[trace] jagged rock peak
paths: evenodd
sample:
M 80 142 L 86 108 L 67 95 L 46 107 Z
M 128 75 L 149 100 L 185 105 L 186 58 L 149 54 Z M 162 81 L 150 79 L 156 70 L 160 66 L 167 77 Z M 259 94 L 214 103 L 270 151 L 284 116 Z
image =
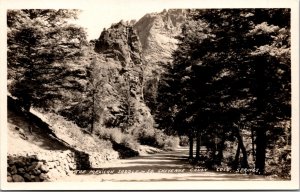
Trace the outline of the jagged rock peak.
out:
M 143 54 L 145 58 L 147 63 L 155 63 L 163 60 L 166 61 L 171 59 L 171 55 L 173 51 L 177 48 L 177 41 L 174 37 L 180 34 L 181 30 L 181 25 L 186 19 L 187 15 L 189 11 L 188 9 L 170 9 L 168 10 L 164 10 L 159 13 L 151 13 L 147 14 L 143 17 L 134 25 L 134 29 L 136 29 L 138 35 L 142 45 L 143 50 Z
M 142 59 L 141 55 L 142 49 L 140 41 L 138 36 L 136 32 L 133 28 L 132 23 L 121 20 L 120 22 L 111 25 L 111 27 L 103 30 L 100 36 L 95 43 L 95 52 L 103 54 L 107 57 L 111 57 L 125 65 L 132 64 L 142 64 Z
M 162 12 L 158 13 L 151 13 L 147 14 L 138 21 L 135 25 L 140 25 L 140 23 L 144 21 L 149 19 L 153 19 L 153 21 L 156 19 L 162 19 L 162 20 L 165 24 L 164 26 L 167 30 L 169 26 L 170 27 L 180 27 L 180 26 L 185 19 L 189 10 L 187 9 L 172 9 L 166 10 L 165 8 Z

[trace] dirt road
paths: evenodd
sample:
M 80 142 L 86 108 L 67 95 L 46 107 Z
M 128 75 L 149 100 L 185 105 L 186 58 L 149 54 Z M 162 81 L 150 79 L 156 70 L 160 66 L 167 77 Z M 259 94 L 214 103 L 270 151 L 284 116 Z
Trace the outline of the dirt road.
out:
M 251 180 L 270 180 L 269 178 L 253 175 L 231 173 L 229 172 L 221 172 L 217 170 L 213 171 L 209 171 L 204 168 L 192 167 L 186 160 L 188 156 L 188 148 L 179 148 L 174 151 L 166 151 L 154 154 L 150 154 L 143 156 L 120 160 L 106 165 L 100 169 L 91 170 L 77 173 L 76 175 L 66 178 L 66 181 L 140 181 L 219 181 L 217 180 L 226 181 L 232 181 L 236 180 L 240 181 Z

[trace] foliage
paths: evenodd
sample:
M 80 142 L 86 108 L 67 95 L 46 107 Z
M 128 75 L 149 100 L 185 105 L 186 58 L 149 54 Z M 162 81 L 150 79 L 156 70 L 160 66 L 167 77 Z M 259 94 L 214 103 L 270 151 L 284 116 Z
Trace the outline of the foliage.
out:
M 168 149 L 174 149 L 179 146 L 179 138 L 174 136 L 170 136 L 166 134 L 161 130 L 154 128 L 143 128 L 138 127 L 130 129 L 130 133 L 143 145 L 147 145 L 154 146 L 159 148 Z
M 80 64 L 73 62 L 81 56 L 82 48 L 86 43 L 86 37 L 83 28 L 67 23 L 68 19 L 76 18 L 78 10 L 66 10 L 62 9 L 58 10 L 46 9 L 24 9 L 22 10 L 7 10 L 7 25 L 8 29 L 7 38 L 7 45 L 8 49 L 7 53 L 8 63 L 8 78 L 13 81 L 10 87 L 11 93 L 22 101 L 24 109 L 29 110 L 32 105 L 47 108 L 55 104 L 56 101 L 67 96 L 62 94 L 66 91 L 70 92 L 75 91 L 82 91 L 84 86 L 81 80 L 84 78 L 80 69 Z
M 291 64 L 290 9 L 223 9 L 191 10 L 186 21 L 182 27 L 182 32 L 178 37 L 178 47 L 173 54 L 173 63 L 162 67 L 164 73 L 161 79 L 156 73 L 145 82 L 141 67 L 127 63 L 129 68 L 120 69 L 121 62 L 109 57 L 116 54 L 114 44 L 101 56 L 96 56 L 86 42 L 85 33 L 83 29 L 66 21 L 76 17 L 78 10 L 11 10 L 7 11 L 8 41 L 8 67 L 9 91 L 21 101 L 24 109 L 28 111 L 33 105 L 55 113 L 48 112 L 46 119 L 59 136 L 72 145 L 86 151 L 100 151 L 105 148 L 112 150 L 112 143 L 120 149 L 130 148 L 129 153 L 138 150 L 139 144 L 150 145 L 171 150 L 179 145 L 186 145 L 196 139 L 196 160 L 205 160 L 210 167 L 228 164 L 234 168 L 243 167 L 255 167 L 259 169 L 259 174 L 275 174 L 281 177 L 290 178 L 291 112 Z M 113 42 L 106 31 L 101 35 L 108 39 L 101 39 L 96 43 L 103 48 Z M 126 34 L 120 34 L 116 24 L 110 32 L 123 38 Z M 152 108 L 158 129 L 154 127 L 154 121 L 145 103 Z M 201 157 L 200 148 L 204 144 L 208 150 L 205 157 Z M 190 157 L 193 157 L 193 143 L 190 143 Z M 126 47 L 129 42 L 125 41 L 119 45 Z M 67 121 L 56 112 L 75 122 Z M 90 131 L 82 131 L 77 125 Z M 171 136 L 177 134 L 182 137 Z
M 172 150 L 176 149 L 179 145 L 179 137 L 173 136 L 168 136 L 164 142 L 164 144 L 163 148 L 166 149 Z
M 189 142 L 189 138 L 186 136 L 184 135 L 179 137 L 180 140 L 179 145 L 182 146 L 188 146 Z
M 277 138 L 266 134 L 281 121 L 290 121 L 290 90 L 290 9 L 212 9 L 210 10 L 191 10 L 188 21 L 182 26 L 182 33 L 178 38 L 179 42 L 178 48 L 173 55 L 174 62 L 159 87 L 159 93 L 158 100 L 160 117 L 156 120 L 166 129 L 172 129 L 181 134 L 189 134 L 196 138 L 197 146 L 200 146 L 200 134 L 205 135 L 208 140 L 209 150 L 212 150 L 213 158 L 222 159 L 225 141 L 235 137 L 238 142 L 235 160 L 239 163 L 240 149 L 243 156 L 243 165 L 248 167 L 248 155 L 243 142 L 242 129 L 249 130 L 253 133 L 252 140 L 255 144 L 255 167 L 260 169 L 260 173 L 263 174 L 265 165 L 266 149 L 270 147 L 270 140 Z M 289 135 L 287 131 L 277 134 Z M 196 159 L 200 154 L 196 152 Z M 217 145 L 215 139 L 220 141 Z
M 101 139 L 109 140 L 134 150 L 138 150 L 139 145 L 132 135 L 124 133 L 118 128 L 99 128 L 101 129 L 96 129 L 95 134 L 95 135 Z

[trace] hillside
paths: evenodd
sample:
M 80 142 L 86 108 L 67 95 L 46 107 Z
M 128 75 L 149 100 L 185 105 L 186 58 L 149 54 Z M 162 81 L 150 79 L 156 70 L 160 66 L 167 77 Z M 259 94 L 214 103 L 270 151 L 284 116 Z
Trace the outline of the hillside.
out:
M 87 135 L 72 123 L 50 114 L 44 114 L 32 108 L 31 112 L 23 111 L 16 100 L 11 97 L 8 97 L 8 150 L 9 176 L 13 177 L 7 180 L 20 181 L 24 180 L 26 181 L 47 180 L 51 181 L 73 174 L 72 170 L 93 167 L 98 167 L 102 164 L 108 161 L 115 160 L 118 158 L 118 153 L 113 150 L 112 145 L 109 141 L 102 141 L 98 138 Z M 29 171 L 29 167 L 25 167 L 26 161 L 30 161 L 30 166 L 35 162 L 43 162 L 46 170 L 41 177 L 41 173 L 34 173 Z M 51 121 L 47 123 L 49 117 L 52 118 L 56 117 L 55 122 Z M 32 175 L 34 178 L 27 178 L 26 174 Z M 17 163 L 19 162 L 24 162 L 25 165 Z M 34 170 L 39 171 L 40 167 Z M 27 168 L 29 172 L 26 171 Z
M 90 159 L 86 166 L 97 167 L 108 160 L 133 156 L 155 152 L 160 150 L 144 145 L 150 145 L 162 148 L 169 149 L 178 144 L 178 140 L 167 136 L 161 131 L 154 128 L 154 122 L 151 112 L 144 99 L 145 85 L 148 81 L 146 72 L 148 66 L 152 66 L 145 60 L 146 50 L 151 48 L 148 52 L 154 51 L 155 47 L 143 47 L 148 38 L 137 33 L 138 24 L 119 22 L 101 32 L 99 39 L 81 48 L 83 52 L 81 57 L 77 60 L 69 60 L 65 63 L 69 69 L 71 77 L 62 79 L 61 85 L 68 85 L 59 91 L 63 99 L 54 99 L 50 101 L 50 110 L 44 110 L 38 107 L 31 107 L 30 112 L 22 111 L 22 102 L 9 96 L 8 114 L 9 142 L 9 155 L 27 155 L 54 152 L 61 153 L 65 151 L 84 152 Z M 164 17 L 169 18 L 168 25 L 173 28 L 178 27 L 173 13 Z M 9 89 L 14 88 L 16 81 L 9 78 Z M 171 49 L 167 54 L 170 58 Z M 148 25 L 155 25 L 155 23 L 148 23 Z M 84 113 L 77 113 L 83 109 Z M 10 71 L 13 77 L 15 72 Z M 175 45 L 173 40 L 171 47 Z M 157 43 L 161 40 L 155 39 Z M 142 44 L 140 38 L 142 37 Z
M 57 138 L 47 124 L 43 124 L 41 120 L 35 116 L 31 114 L 26 115 L 22 111 L 18 110 L 18 107 L 12 98 L 8 97 L 8 129 L 8 154 L 19 154 L 26 153 L 34 151 L 36 153 L 48 151 L 61 151 L 70 150 L 70 147 L 65 143 Z

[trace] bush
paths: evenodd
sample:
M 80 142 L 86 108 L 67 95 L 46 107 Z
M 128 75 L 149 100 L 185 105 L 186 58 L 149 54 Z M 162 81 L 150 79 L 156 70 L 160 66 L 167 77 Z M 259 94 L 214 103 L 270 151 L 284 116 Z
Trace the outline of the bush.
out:
M 124 145 L 124 146 L 134 150 L 138 150 L 139 146 L 139 143 L 135 140 L 133 136 L 128 134 L 124 134 L 120 142 L 120 144 Z
M 116 143 L 124 146 L 134 150 L 137 150 L 139 145 L 137 141 L 132 135 L 124 133 L 118 128 L 100 128 L 95 131 L 95 135 L 102 139 L 109 140 Z
M 266 174 L 269 175 L 286 179 L 290 179 L 291 177 L 291 152 L 289 148 L 290 147 L 283 147 L 281 148 L 277 148 L 273 149 L 273 155 L 269 157 L 266 161 L 266 166 L 265 171 L 266 169 Z
M 188 146 L 189 144 L 189 138 L 186 136 L 180 136 L 179 139 L 180 139 L 179 144 L 181 146 Z
M 136 139 L 140 144 L 144 145 L 148 145 L 160 148 L 167 149 L 173 149 L 179 146 L 179 139 L 178 137 L 170 136 L 167 135 L 161 130 L 153 128 L 140 128 L 142 129 L 136 128 L 132 128 L 130 132 Z
M 168 136 L 166 140 L 165 139 L 164 147 L 162 148 L 166 149 L 170 149 L 171 150 L 176 149 L 179 145 L 179 141 L 181 140 L 177 137 L 172 136 Z
M 111 140 L 117 142 L 115 143 L 120 143 L 122 139 L 123 135 L 122 131 L 120 129 L 116 128 L 99 128 L 101 129 L 97 130 L 96 135 L 103 139 Z
M 139 136 L 139 142 L 140 140 L 141 144 L 144 144 L 160 147 L 164 146 L 163 145 L 163 139 L 164 141 L 163 135 L 158 133 L 158 132 L 153 129 L 151 130 L 152 129 L 146 130 L 144 129 Z M 153 133 L 154 134 L 149 134 L 149 133 Z
M 133 135 L 138 140 L 140 144 L 145 145 L 149 145 L 159 147 L 163 147 L 164 143 L 163 142 L 164 139 L 162 134 L 161 134 L 156 130 L 152 128 L 147 128 L 149 129 L 143 128 L 141 129 L 135 128 L 131 131 L 132 136 Z

